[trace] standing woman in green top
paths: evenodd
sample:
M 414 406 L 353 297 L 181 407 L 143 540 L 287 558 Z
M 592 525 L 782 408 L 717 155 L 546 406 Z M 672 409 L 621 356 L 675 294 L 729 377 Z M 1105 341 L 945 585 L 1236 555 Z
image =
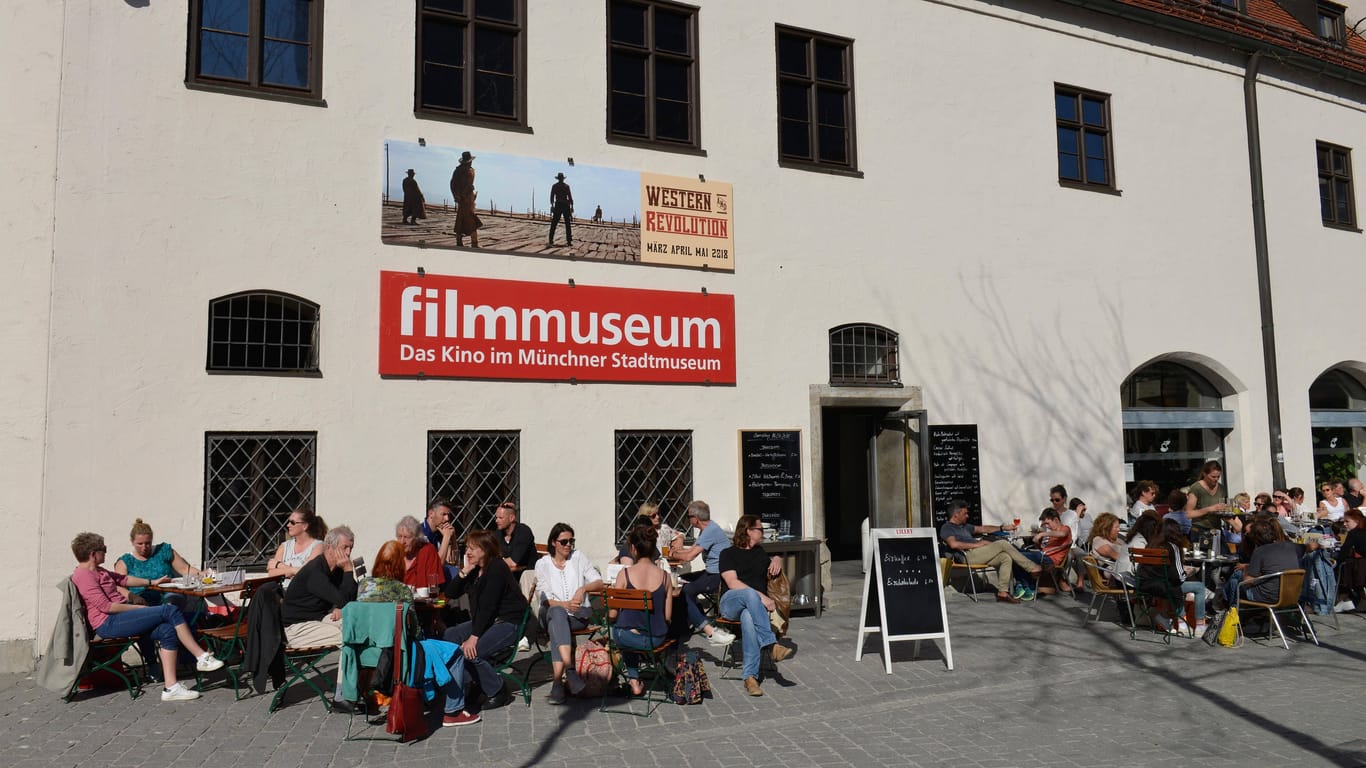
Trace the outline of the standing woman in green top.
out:
M 136 518 L 130 533 L 131 552 L 123 554 L 114 564 L 113 571 L 151 581 L 164 577 L 174 578 L 181 575 L 198 574 L 199 570 L 191 566 L 181 554 L 168 542 L 153 545 L 154 537 L 152 528 L 141 519 Z M 118 588 L 130 599 L 135 596 L 141 599 L 129 601 L 152 605 L 161 605 L 163 593 L 143 587 Z

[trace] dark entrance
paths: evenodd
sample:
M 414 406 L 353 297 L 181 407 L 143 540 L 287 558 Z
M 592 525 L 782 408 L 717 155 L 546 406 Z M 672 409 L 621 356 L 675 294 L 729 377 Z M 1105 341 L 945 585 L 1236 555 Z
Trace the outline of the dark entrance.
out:
M 923 411 L 896 411 L 891 407 L 859 406 L 844 407 L 824 406 L 821 412 L 823 503 L 827 544 L 833 560 L 856 559 L 861 555 L 861 528 L 866 517 L 871 527 L 903 527 L 921 525 L 922 499 L 926 498 L 928 428 Z

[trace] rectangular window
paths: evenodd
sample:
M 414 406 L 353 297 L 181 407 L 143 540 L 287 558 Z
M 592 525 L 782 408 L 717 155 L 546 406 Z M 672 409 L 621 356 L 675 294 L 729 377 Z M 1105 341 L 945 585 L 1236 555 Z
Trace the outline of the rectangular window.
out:
M 1322 220 L 1325 225 L 1338 227 L 1355 228 L 1355 209 L 1354 205 L 1350 149 L 1318 141 L 1316 146 Z
M 625 535 L 641 504 L 652 502 L 659 505 L 663 521 L 676 528 L 682 527 L 687 505 L 693 498 L 693 464 L 692 433 L 688 431 L 620 431 L 615 432 L 615 468 L 616 530 L 619 540 Z
M 498 504 L 509 501 L 520 505 L 520 433 L 516 431 L 432 431 L 428 433 L 427 458 L 427 499 L 444 498 L 451 502 L 454 515 L 452 522 L 461 538 L 472 529 L 492 529 L 494 525 L 493 515 Z
M 780 162 L 786 162 L 855 170 L 854 109 L 852 40 L 779 26 L 776 33 L 776 43 Z
M 1319 36 L 1329 41 L 1340 42 L 1344 39 L 1344 12 L 1342 7 L 1321 4 L 1317 7 L 1316 16 Z
M 697 32 L 697 8 L 660 0 L 608 0 L 608 138 L 693 148 L 699 147 Z
M 1065 184 L 1114 189 L 1112 152 L 1110 134 L 1109 95 L 1056 85 L 1055 90 L 1055 101 L 1059 179 Z
M 186 85 L 221 90 L 288 97 L 315 101 L 321 99 L 323 0 L 190 0 Z
M 525 0 L 418 0 L 416 55 L 416 113 L 428 117 L 448 117 L 525 126 L 525 70 Z
M 313 505 L 315 500 L 317 434 L 312 432 L 291 433 L 207 433 L 205 440 L 204 560 L 219 560 L 224 568 L 262 569 L 285 537 L 285 522 L 291 511 L 304 504 Z

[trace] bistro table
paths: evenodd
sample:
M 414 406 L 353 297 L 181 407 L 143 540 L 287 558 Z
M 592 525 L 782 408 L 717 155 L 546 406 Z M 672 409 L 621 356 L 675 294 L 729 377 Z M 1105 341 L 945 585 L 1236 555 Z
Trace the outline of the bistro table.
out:
M 1198 556 L 1191 554 L 1186 556 L 1189 562 L 1198 563 L 1201 569 L 1201 582 L 1210 587 L 1218 594 L 1222 588 L 1223 584 L 1227 577 L 1226 573 L 1239 563 L 1239 557 L 1232 555 L 1224 555 L 1208 553 Z M 1213 581 L 1210 580 L 1211 570 L 1214 577 Z

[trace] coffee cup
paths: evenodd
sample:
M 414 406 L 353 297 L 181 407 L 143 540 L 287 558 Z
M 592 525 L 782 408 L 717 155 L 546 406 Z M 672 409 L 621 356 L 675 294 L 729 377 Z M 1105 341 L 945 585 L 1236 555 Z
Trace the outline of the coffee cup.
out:
M 417 598 L 422 599 L 426 599 L 430 596 L 430 592 L 429 588 L 425 587 L 420 587 L 416 589 L 416 594 Z

